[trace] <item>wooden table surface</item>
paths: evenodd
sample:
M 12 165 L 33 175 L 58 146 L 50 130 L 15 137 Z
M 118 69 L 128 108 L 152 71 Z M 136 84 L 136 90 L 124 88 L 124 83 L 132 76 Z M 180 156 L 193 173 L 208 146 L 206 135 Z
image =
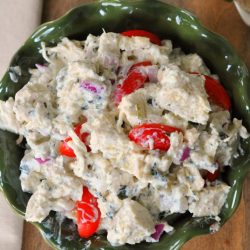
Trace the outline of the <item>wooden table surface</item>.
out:
M 240 18 L 233 4 L 220 0 L 165 0 L 165 2 L 188 9 L 197 15 L 204 25 L 205 25 L 211 30 L 221 34 L 227 38 L 233 45 L 246 63 L 250 70 L 250 28 L 245 25 Z M 243 198 L 237 211 L 234 215 L 219 232 L 212 235 L 197 237 L 189 241 L 182 249 L 187 250 L 250 250 L 250 174 L 244 184 Z M 82 3 L 89 2 L 85 0 L 44 0 L 43 15 L 42 20 L 43 22 L 55 19 L 63 14 L 69 9 Z M 47 250 L 51 249 L 44 241 L 37 230 L 30 223 L 25 223 L 24 228 L 22 250 Z

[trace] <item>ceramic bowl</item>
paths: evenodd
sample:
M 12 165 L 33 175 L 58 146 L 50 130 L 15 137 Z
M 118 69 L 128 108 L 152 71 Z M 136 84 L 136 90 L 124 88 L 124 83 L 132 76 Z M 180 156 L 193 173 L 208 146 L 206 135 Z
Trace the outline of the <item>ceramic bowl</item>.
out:
M 145 0 L 106 0 L 80 6 L 72 10 L 57 20 L 41 25 L 17 52 L 12 59 L 10 66 L 0 83 L 0 97 L 3 101 L 12 96 L 28 82 L 30 76 L 28 69 L 34 67 L 35 63 L 44 63 L 39 51 L 42 40 L 48 46 L 54 46 L 63 37 L 78 39 L 85 39 L 89 33 L 96 35 L 101 34 L 103 29 L 107 31 L 119 32 L 130 29 L 145 29 L 153 32 L 162 38 L 171 39 L 175 47 L 180 46 L 187 52 L 196 52 L 203 58 L 212 72 L 219 75 L 222 83 L 230 94 L 233 105 L 233 115 L 243 120 L 244 125 L 250 130 L 250 80 L 248 70 L 227 40 L 217 34 L 211 32 L 204 27 L 195 16 L 188 11 L 165 4 L 159 1 Z M 213 219 L 208 217 L 198 218 L 192 218 L 191 214 L 176 214 L 165 219 L 176 228 L 171 235 L 164 234 L 158 244 L 143 243 L 132 246 L 128 245 L 115 248 L 111 246 L 104 235 L 96 235 L 87 240 L 79 238 L 75 225 L 68 219 L 64 220 L 53 212 L 41 223 L 34 223 L 51 246 L 60 249 L 136 250 L 141 249 L 148 250 L 179 249 L 183 244 L 194 236 L 210 233 L 210 226 L 214 223 Z M 21 191 L 19 164 L 24 152 L 24 147 L 16 145 L 17 135 L 4 131 L 0 131 L 0 185 L 3 192 L 12 207 L 23 217 L 30 195 Z M 223 176 L 224 181 L 232 187 L 220 216 L 222 225 L 232 216 L 239 204 L 241 197 L 243 181 L 250 169 L 250 154 L 249 139 L 243 143 L 244 155 L 234 160 L 232 168 L 228 169 Z M 22 75 L 14 75 L 13 66 L 20 66 Z

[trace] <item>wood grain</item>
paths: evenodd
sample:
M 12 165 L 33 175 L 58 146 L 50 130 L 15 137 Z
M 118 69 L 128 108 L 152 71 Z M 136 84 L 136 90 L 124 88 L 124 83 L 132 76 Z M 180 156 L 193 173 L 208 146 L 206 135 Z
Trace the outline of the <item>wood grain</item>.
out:
M 250 29 L 241 20 L 233 4 L 220 0 L 198 0 L 164 0 L 168 3 L 185 8 L 196 14 L 204 25 L 210 29 L 224 36 L 232 43 L 236 50 L 250 69 Z M 219 232 L 212 235 L 197 237 L 189 241 L 183 248 L 183 250 L 250 250 L 250 175 L 246 179 L 244 186 L 243 198 L 237 211 L 234 215 Z M 71 8 L 83 3 L 90 2 L 85 0 L 44 0 L 43 21 L 48 21 L 59 17 Z M 22 250 L 49 250 L 51 249 L 43 240 L 39 232 L 31 224 L 25 223 L 23 237 L 23 245 Z

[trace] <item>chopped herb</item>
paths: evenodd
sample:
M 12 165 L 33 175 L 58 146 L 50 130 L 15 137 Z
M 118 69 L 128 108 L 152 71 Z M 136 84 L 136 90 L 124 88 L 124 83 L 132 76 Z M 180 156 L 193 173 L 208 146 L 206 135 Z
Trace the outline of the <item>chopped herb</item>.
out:
M 227 138 L 229 136 L 223 132 L 220 132 L 219 135 L 220 139 L 223 140 Z
M 109 212 L 106 213 L 107 217 L 111 219 L 113 219 L 114 215 L 115 215 L 116 211 L 115 207 L 111 204 L 109 206 L 110 209 Z
M 100 199 L 104 197 L 102 195 L 101 192 L 96 192 L 95 194 L 96 198 Z
M 94 48 L 93 47 L 93 52 L 97 52 L 99 48 L 98 46 Z
M 123 200 L 127 198 L 128 198 L 127 193 L 127 186 L 122 186 L 118 191 L 117 195 L 119 199 Z
M 57 82 L 61 82 L 64 81 L 65 77 L 65 76 L 67 73 L 67 71 L 63 69 L 63 70 L 60 71 L 57 76 L 56 79 Z
M 96 109 L 101 109 L 102 105 L 101 104 L 97 104 L 96 107 Z
M 135 55 L 131 55 L 127 57 L 129 61 L 130 60 L 136 60 L 137 58 Z
M 157 168 L 156 164 L 155 163 L 151 169 L 151 175 L 153 176 L 160 181 L 165 183 L 167 182 L 166 177 L 165 178 Z
M 187 122 L 189 123 L 189 125 L 196 127 L 200 126 L 199 125 L 199 124 L 191 121 Z
M 153 103 L 153 99 L 152 98 L 148 98 L 150 99 L 147 99 L 147 103 L 150 105 L 154 104 Z
M 158 164 L 154 163 L 151 169 L 151 175 L 155 176 L 158 175 L 159 171 L 157 169 L 157 165 Z
M 188 181 L 189 181 L 193 183 L 195 178 L 193 178 L 195 177 L 190 175 L 186 177 Z
M 92 170 L 92 165 L 88 164 L 87 166 L 88 170 Z
M 81 110 L 87 110 L 89 108 L 87 107 L 89 106 L 85 105 L 81 107 Z
M 159 172 L 158 171 L 156 168 L 157 167 L 152 167 L 151 170 L 151 175 L 153 176 L 157 176 Z
M 107 212 L 106 214 L 108 218 L 113 219 L 114 213 L 112 212 Z
M 123 121 L 121 125 L 122 128 L 125 128 L 126 125 L 124 121 Z
M 168 114 L 170 112 L 167 110 L 163 110 L 162 115 Z
M 161 220 L 167 217 L 168 213 L 165 211 L 161 211 L 163 212 L 160 212 L 158 216 L 159 220 Z
M 29 112 L 28 110 L 28 115 L 34 115 L 35 111 L 34 110 L 30 110 Z

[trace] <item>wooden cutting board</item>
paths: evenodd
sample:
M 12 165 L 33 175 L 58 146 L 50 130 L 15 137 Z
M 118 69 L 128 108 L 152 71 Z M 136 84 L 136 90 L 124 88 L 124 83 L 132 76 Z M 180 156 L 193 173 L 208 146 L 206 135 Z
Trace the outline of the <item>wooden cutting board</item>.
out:
M 225 36 L 233 45 L 246 63 L 250 70 L 250 28 L 245 25 L 240 18 L 233 4 L 220 0 L 164 0 L 168 3 L 185 8 L 196 14 L 204 25 L 206 25 L 209 29 Z M 250 174 L 244 184 L 243 198 L 237 211 L 234 215 L 219 232 L 212 235 L 197 237 L 185 244 L 183 250 L 250 250 Z M 84 0 L 44 0 L 43 17 L 43 22 L 52 20 L 62 15 L 69 9 L 82 3 L 91 2 Z M 49 250 L 51 249 L 44 241 L 35 227 L 25 222 L 24 229 L 22 250 Z

